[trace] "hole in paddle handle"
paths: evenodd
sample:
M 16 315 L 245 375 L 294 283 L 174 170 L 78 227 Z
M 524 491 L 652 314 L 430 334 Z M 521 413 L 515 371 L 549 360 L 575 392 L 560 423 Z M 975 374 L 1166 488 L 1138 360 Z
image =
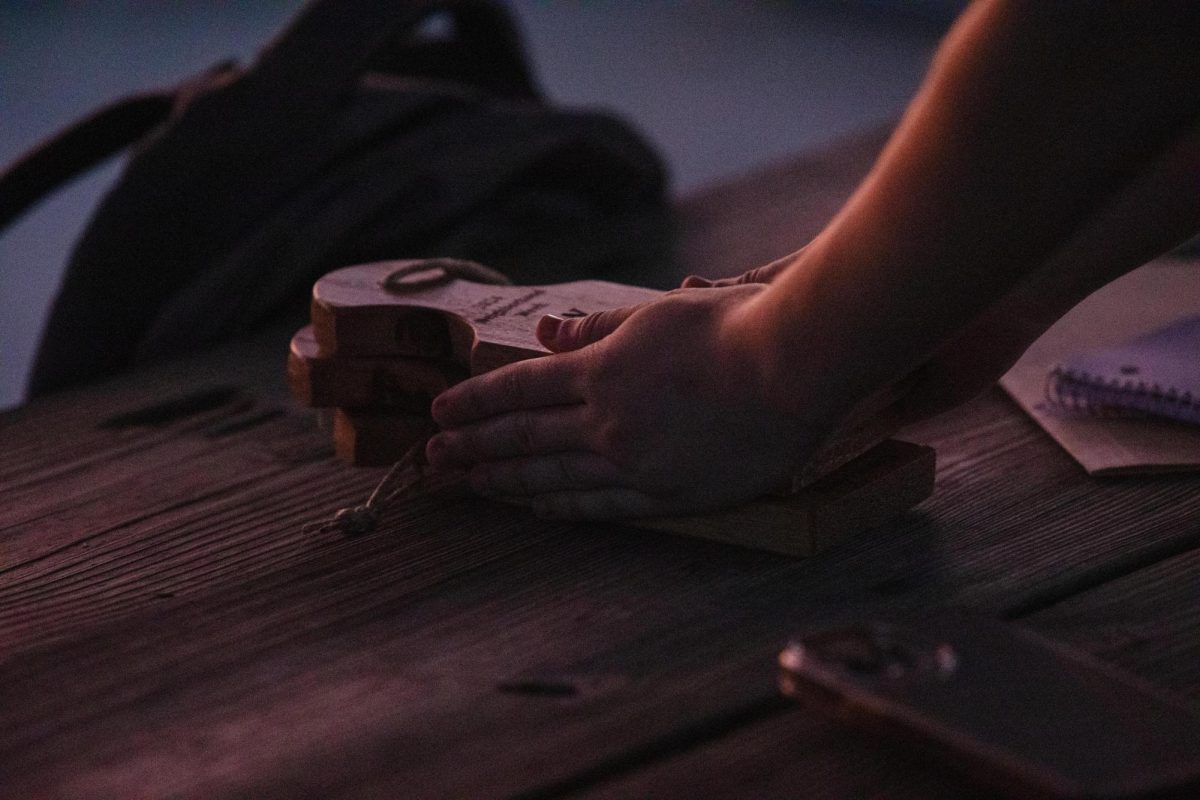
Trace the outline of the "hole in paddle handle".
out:
M 387 291 L 396 294 L 410 293 L 446 284 L 455 280 L 459 280 L 492 285 L 511 285 L 511 281 L 502 273 L 472 261 L 447 258 L 439 258 L 401 262 L 380 283 L 381 287 Z

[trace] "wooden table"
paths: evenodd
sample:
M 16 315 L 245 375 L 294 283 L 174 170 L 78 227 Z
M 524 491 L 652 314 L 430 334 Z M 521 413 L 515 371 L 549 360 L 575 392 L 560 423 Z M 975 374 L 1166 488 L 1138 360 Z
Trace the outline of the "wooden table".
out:
M 301 532 L 301 526 L 363 500 L 381 474 L 334 463 L 325 435 L 282 389 L 286 331 L 225 350 L 38 402 L 0 417 L 0 797 L 445 797 L 819 797 L 929 798 L 979 796 L 941 767 L 833 724 L 776 694 L 774 657 L 792 629 L 847 614 L 960 607 L 1019 622 L 1127 668 L 1192 702 L 1200 701 L 1200 477 L 1091 480 L 999 391 L 907 434 L 939 450 L 937 493 L 909 515 L 808 561 L 607 525 L 556 524 L 480 500 L 417 499 L 392 513 L 381 530 L 359 539 Z M 805 242 L 846 195 L 882 139 L 876 133 L 691 199 L 682 209 L 680 272 L 734 273 Z

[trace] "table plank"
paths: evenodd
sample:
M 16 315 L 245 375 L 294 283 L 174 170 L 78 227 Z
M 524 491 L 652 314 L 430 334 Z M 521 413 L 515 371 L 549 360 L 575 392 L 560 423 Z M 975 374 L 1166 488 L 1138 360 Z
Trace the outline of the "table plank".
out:
M 978 789 L 962 782 L 947 769 L 888 741 L 851 731 L 796 707 L 748 723 L 692 749 L 628 770 L 575 796 L 592 800 L 611 797 L 687 798 L 705 796 L 795 797 L 828 797 L 951 798 L 980 795 Z M 1021 622 L 1051 638 L 1126 669 L 1200 706 L 1200 553 L 1199 547 L 1108 582 L 1024 618 Z
M 104 797 L 149 789 L 223 796 L 270 791 L 352 796 L 403 791 L 410 796 L 493 796 L 588 784 L 629 759 L 693 737 L 728 715 L 773 713 L 773 655 L 790 627 L 844 610 L 968 604 L 998 612 L 1048 597 L 1131 554 L 1185 546 L 1200 502 L 1195 480 L 1095 486 L 1004 399 L 995 394 L 917 433 L 944 453 L 937 494 L 921 511 L 808 562 L 609 527 L 553 525 L 481 501 L 421 499 L 406 506 L 377 534 L 356 540 L 300 535 L 299 524 L 364 496 L 374 475 L 318 461 L 278 461 L 281 468 L 221 494 L 108 525 L 102 533 L 9 572 L 0 593 L 5 649 L 0 703 L 10 724 L 0 737 L 0 761 L 14 786 Z M 235 464 L 255 452 L 269 464 L 283 417 L 224 438 L 223 453 Z M 1091 516 L 1113 522 L 1107 535 L 1094 534 Z M 204 440 L 203 426 L 177 435 Z M 1120 511 L 1143 503 L 1140 518 Z
M 347 469 L 329 461 L 327 440 L 308 415 L 280 400 L 287 331 L 204 358 L 167 365 L 0 416 L 0 449 L 21 455 L 0 484 L 0 710 L 0 775 L 14 796 L 126 796 L 531 797 L 613 789 L 693 749 L 700 760 L 718 758 L 722 740 L 745 733 L 757 747 L 783 729 L 820 755 L 795 767 L 836 793 L 894 776 L 917 797 L 955 789 L 899 755 L 853 753 L 843 733 L 776 699 L 773 656 L 792 628 L 848 613 L 967 605 L 1001 617 L 1047 614 L 1194 551 L 1200 514 L 1200 478 L 1092 482 L 999 392 L 911 432 L 940 453 L 938 491 L 918 510 L 808 562 L 606 525 L 554 525 L 481 500 L 423 497 L 399 507 L 376 533 L 357 539 L 301 532 L 301 525 L 363 500 L 380 471 Z M 682 270 L 728 274 L 796 249 L 819 214 L 836 206 L 878 145 L 878 135 L 844 151 L 842 165 L 823 174 L 822 159 L 797 162 L 768 194 L 752 192 L 754 181 L 732 186 L 729 203 L 744 224 L 723 223 L 717 194 L 685 214 Z M 753 220 L 810 190 L 825 198 L 799 227 Z M 223 390 L 228 401 L 152 423 L 147 405 Z M 717 777 L 709 796 L 743 796 L 741 787 Z M 759 777 L 765 794 L 791 785 L 783 774 Z M 1144 669 L 1170 677 L 1177 661 L 1150 660 Z M 1103 604 L 1076 608 L 1103 623 Z M 100 425 L 123 414 L 125 426 Z
M 1088 651 L 1200 706 L 1200 521 L 1198 517 L 1192 527 L 1197 539 L 1193 549 L 1119 577 L 1095 589 L 1073 596 L 1034 615 L 1030 621 L 1038 630 L 1059 641 Z
M 890 800 L 958 800 L 965 797 L 989 800 L 991 795 L 889 742 L 866 738 L 837 724 L 800 709 L 789 709 L 747 725 L 724 737 L 705 742 L 673 758 L 665 758 L 621 774 L 569 796 L 582 799 L 646 797 L 664 800 L 704 797 L 751 797 L 766 800 L 801 797 L 814 800 L 843 800 L 847 798 L 886 798 Z

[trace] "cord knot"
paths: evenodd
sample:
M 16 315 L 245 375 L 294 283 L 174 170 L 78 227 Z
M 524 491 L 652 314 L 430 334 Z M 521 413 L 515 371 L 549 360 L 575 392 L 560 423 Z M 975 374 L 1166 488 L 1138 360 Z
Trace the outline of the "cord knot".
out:
M 364 504 L 359 506 L 343 508 L 336 512 L 332 521 L 333 526 L 348 537 L 354 537 L 375 531 L 380 519 L 380 511 Z

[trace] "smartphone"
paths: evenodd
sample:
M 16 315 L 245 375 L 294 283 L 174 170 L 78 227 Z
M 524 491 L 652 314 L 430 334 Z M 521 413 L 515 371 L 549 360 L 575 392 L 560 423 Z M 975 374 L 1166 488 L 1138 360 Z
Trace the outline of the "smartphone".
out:
M 909 620 L 852 622 L 797 635 L 779 655 L 781 692 L 823 709 L 856 726 L 920 748 L 951 769 L 1007 797 L 1096 799 L 1200 798 L 1200 711 L 1088 655 L 1065 648 L 1019 626 L 964 614 L 950 613 Z

